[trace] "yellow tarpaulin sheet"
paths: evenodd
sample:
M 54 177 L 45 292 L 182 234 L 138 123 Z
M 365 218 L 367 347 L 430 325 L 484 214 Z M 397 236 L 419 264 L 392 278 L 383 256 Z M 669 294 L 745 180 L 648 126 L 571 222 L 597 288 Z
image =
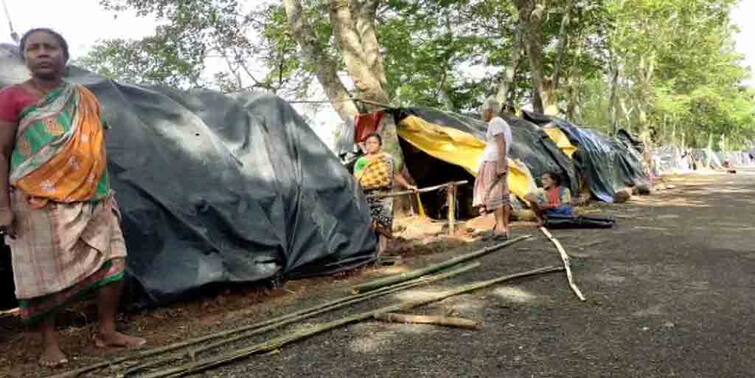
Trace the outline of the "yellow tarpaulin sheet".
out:
M 484 142 L 473 135 L 453 128 L 440 126 L 426 121 L 416 116 L 407 116 L 398 125 L 398 133 L 401 138 L 415 147 L 431 156 L 446 162 L 463 168 L 472 175 L 476 176 L 485 146 Z M 509 169 L 508 182 L 510 191 L 520 198 L 533 191 L 536 187 L 530 172 L 522 162 L 509 159 Z
M 567 136 L 563 132 L 562 130 L 556 127 L 544 127 L 543 129 L 546 133 L 556 144 L 570 159 L 575 151 L 576 153 L 577 148 L 571 144 Z

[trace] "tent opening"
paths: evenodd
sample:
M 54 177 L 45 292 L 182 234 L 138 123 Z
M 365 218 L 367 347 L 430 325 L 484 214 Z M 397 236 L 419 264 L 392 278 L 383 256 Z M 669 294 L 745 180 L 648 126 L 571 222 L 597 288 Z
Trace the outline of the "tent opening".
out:
M 408 170 L 420 188 L 442 184 L 455 181 L 467 180 L 468 184 L 459 187 L 457 191 L 457 219 L 469 219 L 477 216 L 477 212 L 472 206 L 474 177 L 462 168 L 435 158 L 422 151 L 400 138 L 400 144 Z M 421 201 L 425 209 L 426 215 L 434 219 L 447 219 L 447 194 L 445 190 L 439 190 L 420 194 Z

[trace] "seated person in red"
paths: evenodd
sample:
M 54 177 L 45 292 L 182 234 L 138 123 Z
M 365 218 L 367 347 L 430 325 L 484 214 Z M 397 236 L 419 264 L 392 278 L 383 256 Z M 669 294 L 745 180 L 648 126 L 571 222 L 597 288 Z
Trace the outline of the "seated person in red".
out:
M 549 172 L 542 175 L 541 179 L 543 188 L 533 193 L 528 194 L 525 198 L 529 203 L 537 218 L 539 226 L 543 226 L 547 218 L 571 218 L 575 216 L 573 207 L 570 205 L 571 199 L 571 194 L 569 189 L 561 186 L 561 179 L 559 175 L 553 172 Z

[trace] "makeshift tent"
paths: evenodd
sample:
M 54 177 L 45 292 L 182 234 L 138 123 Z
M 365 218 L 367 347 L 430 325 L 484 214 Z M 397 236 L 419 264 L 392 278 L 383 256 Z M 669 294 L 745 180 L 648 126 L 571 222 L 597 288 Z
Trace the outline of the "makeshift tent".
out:
M 626 133 L 624 140 L 617 138 L 609 138 L 596 132 L 581 128 L 565 120 L 525 111 L 524 118 L 532 122 L 542 126 L 554 124 L 566 134 L 572 144 L 577 147 L 577 151 L 573 157 L 582 179 L 586 180 L 592 194 L 599 200 L 605 202 L 613 202 L 614 196 L 617 190 L 630 186 L 649 186 L 649 180 L 643 169 L 641 153 L 636 146 L 636 141 Z
M 656 170 L 661 174 L 682 174 L 692 172 L 692 167 L 688 153 L 675 146 L 663 146 L 653 150 L 653 159 Z
M 689 151 L 690 157 L 693 163 L 693 168 L 697 170 L 700 169 L 719 169 L 723 168 L 722 162 L 711 148 L 701 148 L 697 149 L 692 149 Z
M 408 170 L 420 186 L 429 186 L 457 180 L 467 180 L 471 183 L 459 189 L 460 202 L 462 206 L 460 214 L 463 217 L 476 215 L 471 206 L 472 182 L 477 171 L 484 147 L 485 123 L 463 115 L 426 108 L 401 108 L 386 110 L 393 115 Z M 570 188 L 576 190 L 578 181 L 573 163 L 548 136 L 543 130 L 531 123 L 520 119 L 508 118 L 514 139 L 511 147 L 509 185 L 511 192 L 517 196 L 522 197 L 536 188 L 536 182 L 543 173 L 551 171 L 559 173 Z M 445 195 L 441 193 L 429 193 L 421 195 L 430 215 L 443 216 L 442 208 L 445 204 Z M 353 139 L 349 144 L 342 138 L 340 144 L 340 156 L 347 161 L 353 160 L 350 156 L 353 144 Z
M 366 202 L 349 173 L 294 110 L 280 98 L 264 94 L 243 94 L 228 96 L 212 91 L 185 92 L 120 84 L 72 67 L 67 80 L 86 86 L 96 94 L 103 106 L 104 116 L 112 127 L 107 136 L 111 176 L 123 214 L 123 227 L 129 251 L 128 272 L 143 290 L 147 303 L 158 304 L 168 302 L 207 285 L 289 278 L 334 273 L 356 267 L 374 260 L 376 243 Z M 27 73 L 15 53 L 15 47 L 0 48 L 0 84 L 7 85 L 25 80 Z M 7 271 L 0 270 L 6 280 Z
M 440 159 L 463 167 L 472 174 L 476 174 L 484 146 L 486 124 L 479 120 L 456 114 L 425 108 L 407 108 L 396 112 L 399 136 L 427 153 Z M 543 130 L 531 123 L 517 118 L 507 117 L 506 120 L 511 127 L 513 140 L 511 147 L 512 166 L 509 181 L 511 191 L 521 198 L 531 191 L 535 184 L 532 178 L 539 178 L 544 172 L 556 172 L 562 176 L 566 185 L 574 191 L 578 185 L 573 164 Z M 425 128 L 417 127 L 418 123 Z
M 543 127 L 543 130 L 559 148 L 566 155 L 570 158 L 572 158 L 577 149 L 574 145 L 572 145 L 565 133 L 555 125 L 551 124 Z

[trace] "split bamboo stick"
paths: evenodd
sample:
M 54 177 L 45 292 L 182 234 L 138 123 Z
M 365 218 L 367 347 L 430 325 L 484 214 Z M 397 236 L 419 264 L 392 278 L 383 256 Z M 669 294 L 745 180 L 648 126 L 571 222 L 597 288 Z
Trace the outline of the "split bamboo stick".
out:
M 410 324 L 425 324 L 460 328 L 471 329 L 479 329 L 480 326 L 478 322 L 468 319 L 456 317 L 437 316 L 425 315 L 402 314 L 394 313 L 383 313 L 375 315 L 375 319 L 387 322 Z
M 504 282 L 519 278 L 559 271 L 564 271 L 563 267 L 551 266 L 465 285 L 449 290 L 431 295 L 427 298 L 388 306 L 374 310 L 353 315 L 279 336 L 271 340 L 245 348 L 235 350 L 223 355 L 151 373 L 143 376 L 149 378 L 178 377 L 197 373 L 221 366 L 256 354 L 263 353 L 278 349 L 288 344 L 337 328 L 350 324 L 372 318 L 379 314 L 400 311 L 404 311 L 451 297 L 489 287 Z
M 283 326 L 292 322 L 374 298 L 410 288 L 431 283 L 461 274 L 478 267 L 480 263 L 471 263 L 433 276 L 425 277 L 391 286 L 379 291 L 347 296 L 305 309 L 254 324 L 203 336 L 157 348 L 138 352 L 134 354 L 91 365 L 57 375 L 50 378 L 63 378 L 76 377 L 83 374 L 124 363 L 124 362 L 152 357 L 203 343 L 218 338 L 231 336 L 245 332 L 244 337 L 248 337 Z M 154 366 L 180 358 L 188 353 L 180 353 L 180 355 L 167 358 L 130 368 L 129 371 L 136 371 L 147 367 Z M 253 332 L 253 334 L 245 333 L 246 332 Z M 193 353 L 197 353 L 196 349 Z
M 386 277 L 371 281 L 358 285 L 352 287 L 352 292 L 356 293 L 372 291 L 385 286 L 412 279 L 444 269 L 454 265 L 474 259 L 485 255 L 497 250 L 527 239 L 531 238 L 530 234 L 519 237 L 496 245 L 488 247 L 469 253 L 455 257 L 440 263 L 434 264 L 424 268 L 418 269 L 403 273 Z
M 398 284 L 390 287 L 386 287 L 382 290 L 345 297 L 350 299 L 343 301 L 331 301 L 332 305 L 316 308 L 311 311 L 303 313 L 297 316 L 286 318 L 278 322 L 262 327 L 250 330 L 234 336 L 228 337 L 222 339 L 182 353 L 155 360 L 129 368 L 123 375 L 130 375 L 143 370 L 168 363 L 182 358 L 187 355 L 193 359 L 198 354 L 226 345 L 288 325 L 304 319 L 371 299 L 404 290 L 421 285 L 425 285 L 461 274 L 477 267 L 479 267 L 480 263 L 473 263 L 433 276 L 425 277 L 415 280 Z
M 585 301 L 586 299 L 580 290 L 574 282 L 570 266 L 570 259 L 568 255 L 564 249 L 559 241 L 544 227 L 540 227 L 540 231 L 551 241 L 558 251 L 563 263 L 567 278 L 569 284 L 572 290 L 581 301 Z

